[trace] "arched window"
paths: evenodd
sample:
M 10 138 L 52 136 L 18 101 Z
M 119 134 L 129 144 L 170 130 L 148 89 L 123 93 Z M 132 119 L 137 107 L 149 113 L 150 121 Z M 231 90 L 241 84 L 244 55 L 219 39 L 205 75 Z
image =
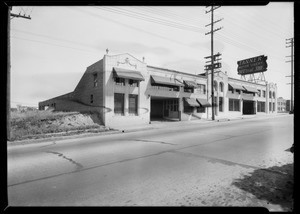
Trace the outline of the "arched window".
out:
M 223 82 L 220 82 L 219 84 L 220 92 L 223 92 L 224 85 Z
M 217 81 L 214 81 L 214 82 L 213 86 L 215 91 L 218 91 L 218 85 Z

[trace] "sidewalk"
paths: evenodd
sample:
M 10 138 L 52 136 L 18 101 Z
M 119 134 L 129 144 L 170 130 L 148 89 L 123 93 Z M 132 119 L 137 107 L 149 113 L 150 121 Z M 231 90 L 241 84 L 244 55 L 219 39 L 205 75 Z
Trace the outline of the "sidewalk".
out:
M 190 124 L 190 125 L 195 124 L 207 124 L 217 122 L 225 122 L 238 120 L 249 119 L 257 119 L 270 118 L 279 116 L 290 115 L 287 113 L 280 113 L 275 115 L 245 115 L 236 117 L 226 117 L 216 116 L 214 122 L 211 118 L 207 119 L 203 119 L 186 121 L 153 121 L 149 124 L 132 126 L 128 127 L 121 128 L 117 128 L 107 131 L 96 133 L 86 133 L 70 135 L 45 138 L 35 139 L 29 139 L 25 140 L 8 142 L 7 146 L 23 145 L 27 144 L 44 143 L 51 141 L 55 141 L 86 137 L 93 136 L 107 135 L 114 134 L 123 133 L 136 132 L 146 130 L 159 129 L 184 126 Z
M 150 124 L 133 126 L 130 127 L 118 128 L 121 132 L 129 132 L 140 131 L 150 129 L 155 129 L 169 127 L 173 127 L 182 126 L 186 124 L 201 124 L 216 122 L 223 122 L 236 120 L 251 119 L 269 118 L 286 115 L 290 115 L 286 113 L 277 113 L 279 114 L 265 115 L 252 115 L 232 116 L 215 116 L 214 122 L 211 118 L 207 119 L 203 118 L 204 119 L 185 121 L 152 121 Z

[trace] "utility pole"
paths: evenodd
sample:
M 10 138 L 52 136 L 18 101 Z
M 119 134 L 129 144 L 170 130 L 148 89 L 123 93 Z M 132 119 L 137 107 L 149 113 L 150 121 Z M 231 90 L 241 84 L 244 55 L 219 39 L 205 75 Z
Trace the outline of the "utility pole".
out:
M 213 17 L 214 10 L 218 9 L 221 6 L 214 6 L 212 5 L 210 10 L 205 12 L 207 13 L 211 12 L 211 23 L 205 26 L 206 27 L 210 25 L 211 25 L 211 31 L 207 33 L 204 34 L 206 35 L 211 34 L 211 58 L 211 87 L 212 105 L 212 120 L 215 120 L 214 103 L 214 90 L 213 86 L 214 80 L 214 65 L 215 67 L 214 61 L 215 61 L 214 57 L 213 34 L 215 32 L 221 29 L 222 29 L 222 27 L 215 29 L 213 28 L 214 24 L 222 20 L 223 19 L 220 19 L 216 21 L 214 21 L 214 15 Z M 209 7 L 208 5 L 206 8 Z M 208 72 L 206 73 L 208 74 Z M 208 75 L 207 76 L 208 79 Z
M 20 18 L 31 19 L 31 17 L 29 16 L 18 14 L 11 13 L 12 7 L 13 6 L 8 6 L 8 13 L 7 38 L 7 100 L 6 98 L 7 104 L 6 108 L 7 110 L 7 140 L 10 140 L 11 138 L 11 126 L 10 122 L 11 118 L 11 113 L 10 96 L 10 72 L 11 68 L 10 51 L 10 20 L 13 18 Z
M 290 109 L 291 107 L 290 111 L 293 112 L 294 108 L 293 101 L 294 95 L 293 97 L 294 92 L 293 94 L 294 80 L 294 73 L 293 71 L 294 67 L 293 69 L 294 63 L 294 53 L 293 49 L 294 45 L 294 38 L 289 38 L 291 39 L 286 39 L 286 45 L 290 45 L 285 47 L 287 48 L 291 47 L 291 55 L 286 57 L 291 57 L 291 60 L 289 61 L 285 61 L 287 62 L 291 62 L 291 77 L 290 75 L 291 79 L 291 100 Z

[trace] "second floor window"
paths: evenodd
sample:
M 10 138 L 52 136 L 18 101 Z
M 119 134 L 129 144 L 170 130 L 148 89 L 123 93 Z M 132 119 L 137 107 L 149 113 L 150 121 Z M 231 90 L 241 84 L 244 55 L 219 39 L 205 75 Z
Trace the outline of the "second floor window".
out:
M 97 87 L 98 83 L 98 78 L 97 73 L 94 73 L 93 76 L 93 81 L 94 87 Z
M 129 86 L 134 87 L 138 87 L 139 85 L 139 81 L 135 80 L 129 79 Z
M 116 77 L 115 79 L 115 83 L 116 85 L 120 85 L 124 86 L 125 84 L 125 79 L 124 78 L 120 78 Z
M 194 93 L 194 88 L 184 87 L 184 92 L 193 93 Z
M 258 90 L 258 96 L 261 97 L 261 90 Z

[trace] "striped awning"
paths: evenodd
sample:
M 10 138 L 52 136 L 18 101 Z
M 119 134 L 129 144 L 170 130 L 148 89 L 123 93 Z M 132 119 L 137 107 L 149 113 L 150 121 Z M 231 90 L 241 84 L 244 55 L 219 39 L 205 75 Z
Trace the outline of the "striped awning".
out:
M 190 98 L 184 98 L 186 102 L 189 106 L 198 107 L 200 106 L 198 102 L 197 103 L 196 99 Z
M 145 80 L 141 73 L 141 72 L 133 70 L 131 70 L 120 68 L 113 67 L 114 77 L 130 79 L 136 80 L 143 81 Z
M 183 86 L 183 84 L 176 79 L 174 78 L 169 77 L 171 78 L 163 77 L 159 76 L 151 75 L 151 79 L 152 83 L 166 85 L 181 86 Z
M 245 90 L 243 87 L 243 86 L 232 83 L 228 83 L 233 89 L 240 90 Z
M 188 81 L 184 80 L 184 82 L 185 86 L 193 88 L 197 88 L 198 87 L 197 83 L 196 83 L 192 81 Z
M 247 89 L 245 90 L 248 92 L 258 93 L 258 90 L 256 88 L 247 86 L 242 86 L 246 89 L 243 90 Z
M 211 107 L 212 106 L 206 99 L 196 98 L 197 102 L 199 103 L 201 107 Z

